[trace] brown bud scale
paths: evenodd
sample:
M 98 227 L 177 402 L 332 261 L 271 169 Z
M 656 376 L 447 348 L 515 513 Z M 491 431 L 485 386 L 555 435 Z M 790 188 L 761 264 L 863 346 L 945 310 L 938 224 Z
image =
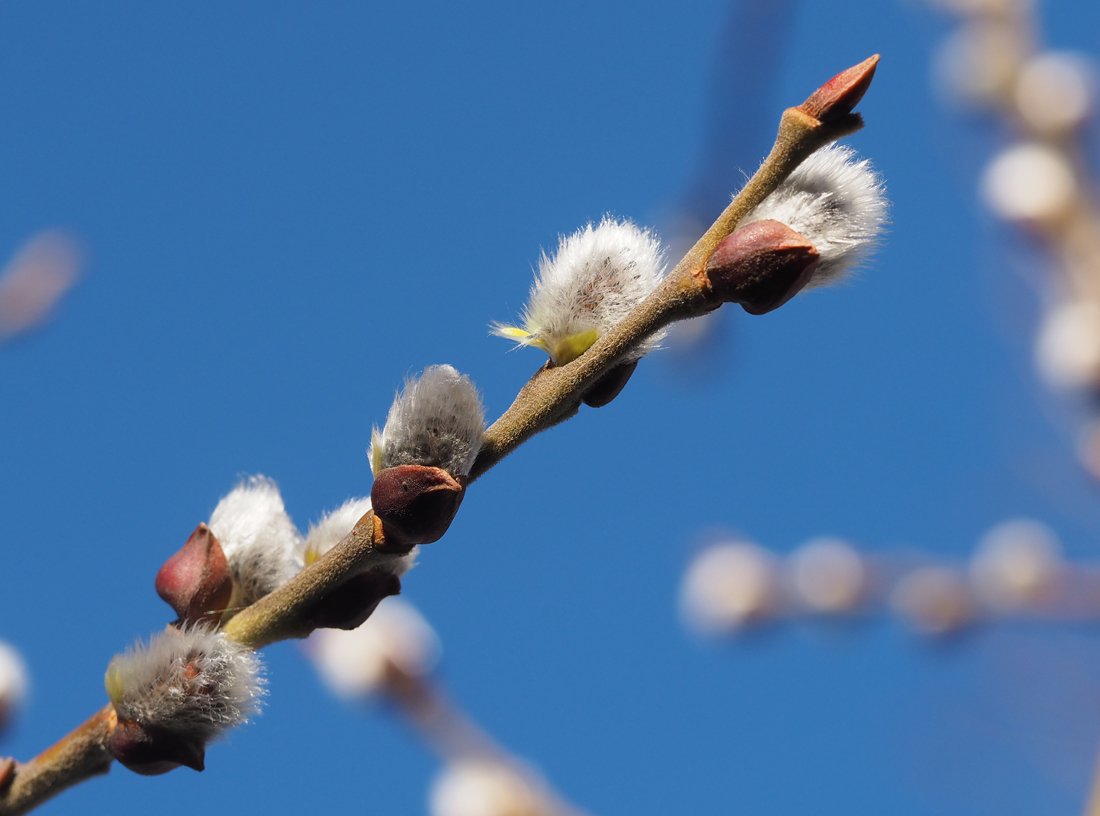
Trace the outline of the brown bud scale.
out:
M 738 303 L 750 314 L 758 315 L 774 310 L 788 301 L 808 283 L 819 260 L 818 250 L 804 236 L 778 221 L 764 220 L 741 227 L 721 241 L 708 259 L 702 274 L 713 298 L 719 301 Z
M 355 629 L 366 621 L 385 597 L 399 594 L 401 586 L 399 578 L 390 572 L 371 571 L 353 576 L 319 600 L 308 615 L 314 628 Z
M 434 542 L 444 535 L 457 512 L 465 491 L 464 485 L 450 474 L 439 468 L 420 465 L 402 465 L 386 469 L 377 475 L 371 491 L 371 499 L 375 517 L 384 524 L 386 552 L 408 551 L 412 546 Z
M 182 623 L 216 622 L 229 603 L 233 588 L 232 575 L 222 547 L 210 529 L 204 524 L 199 524 L 183 547 L 162 566 L 157 575 L 155 584 L 158 595 L 174 609 Z
M 142 775 L 161 775 L 181 766 L 189 767 L 197 771 L 204 770 L 205 747 L 201 742 L 167 729 L 142 724 L 132 720 L 119 720 L 108 741 L 108 748 L 114 758 L 129 769 Z
M 591 407 L 601 407 L 610 403 L 624 388 L 637 367 L 639 361 L 633 360 L 613 367 L 595 382 L 582 396 L 582 402 Z

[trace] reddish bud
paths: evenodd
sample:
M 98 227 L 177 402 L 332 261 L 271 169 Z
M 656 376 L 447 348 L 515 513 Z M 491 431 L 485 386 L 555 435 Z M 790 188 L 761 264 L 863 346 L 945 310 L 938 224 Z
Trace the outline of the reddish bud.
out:
M 401 465 L 383 470 L 376 476 L 371 493 L 372 506 L 376 517 L 382 521 L 388 552 L 396 548 L 407 550 L 413 546 L 435 542 L 444 535 L 456 514 L 464 494 L 465 487 L 449 473 L 439 468 L 420 465 Z
M 112 731 L 108 744 L 109 751 L 119 762 L 132 771 L 144 775 L 160 775 L 182 765 L 198 771 L 204 770 L 205 747 L 201 742 L 169 730 L 141 724 L 131 720 L 120 720 Z
M 181 622 L 187 623 L 216 622 L 229 603 L 233 588 L 231 572 L 220 543 L 205 524 L 200 524 L 181 549 L 162 566 L 156 577 L 156 591 L 176 612 Z
M 10 785 L 14 778 L 16 769 L 16 761 L 12 758 L 9 757 L 5 758 L 0 758 L 0 794 Z
M 787 302 L 807 284 L 819 259 L 819 253 L 807 238 L 783 224 L 772 219 L 747 224 L 722 240 L 707 261 L 704 274 L 713 295 L 721 301 L 739 303 L 749 314 L 760 315 L 775 309 Z
M 880 57 L 876 54 L 856 65 L 836 75 L 812 94 L 798 109 L 822 122 L 830 122 L 849 116 L 871 84 Z
M 638 361 L 634 360 L 613 367 L 595 382 L 582 396 L 582 401 L 591 407 L 602 407 L 611 402 L 623 389 L 636 369 Z
M 320 600 L 310 615 L 310 619 L 314 628 L 355 629 L 366 621 L 385 597 L 399 594 L 401 586 L 399 578 L 390 572 L 372 571 L 355 575 Z

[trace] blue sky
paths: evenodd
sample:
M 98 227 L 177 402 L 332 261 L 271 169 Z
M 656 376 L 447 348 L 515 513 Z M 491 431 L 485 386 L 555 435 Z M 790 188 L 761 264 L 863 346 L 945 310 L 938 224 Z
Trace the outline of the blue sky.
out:
M 708 529 L 740 530 L 781 553 L 822 532 L 848 536 L 871 552 L 912 546 L 964 558 L 984 529 L 1009 516 L 1033 515 L 1053 525 L 1076 557 L 1094 553 L 1100 506 L 1070 452 L 1073 407 L 1043 389 L 1030 364 L 1037 295 L 1026 281 L 1037 258 L 984 215 L 973 190 L 997 135 L 950 112 L 932 91 L 928 61 L 949 25 L 917 2 L 776 3 L 784 18 L 760 35 L 728 30 L 729 3 L 205 4 L 4 2 L 0 7 L 0 256 L 45 226 L 71 229 L 88 250 L 87 274 L 47 328 L 0 349 L 0 501 L 6 541 L 0 579 L 0 636 L 23 650 L 35 679 L 31 705 L 0 751 L 29 757 L 103 704 L 102 673 L 110 656 L 170 617 L 151 587 L 156 570 L 242 474 L 270 474 L 300 526 L 371 484 L 364 448 L 404 376 L 446 361 L 475 378 L 494 417 L 542 360 L 487 334 L 521 308 L 540 248 L 607 211 L 667 230 L 684 207 L 719 206 L 768 148 L 779 113 L 837 71 L 878 51 L 884 60 L 862 108 L 869 126 L 849 141 L 885 175 L 893 204 L 891 234 L 876 260 L 847 286 L 802 297 L 762 319 L 735 314 L 709 357 L 686 364 L 670 352 L 645 360 L 620 399 L 535 439 L 472 488 L 448 537 L 425 550 L 404 591 L 439 629 L 449 692 L 507 746 L 536 764 L 566 797 L 594 813 L 1053 814 L 1079 811 L 1100 741 L 1100 669 L 1094 633 L 1030 629 L 984 634 L 945 650 L 930 649 L 883 621 L 840 632 L 787 628 L 739 645 L 700 644 L 684 631 L 675 611 L 679 576 Z M 197 806 L 264 812 L 422 813 L 437 760 L 384 709 L 353 712 L 325 692 L 294 644 L 269 649 L 270 693 L 265 715 L 209 751 L 207 771 L 141 779 L 120 768 L 57 799 L 45 813 L 194 813 Z M 1059 3 L 1044 22 L 1050 42 L 1097 52 L 1100 10 Z M 715 80 L 724 55 L 735 71 Z

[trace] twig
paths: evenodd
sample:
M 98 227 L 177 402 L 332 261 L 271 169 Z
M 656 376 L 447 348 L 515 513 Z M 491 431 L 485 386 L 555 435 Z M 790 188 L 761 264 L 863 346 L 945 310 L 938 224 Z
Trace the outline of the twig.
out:
M 629 315 L 576 360 L 561 367 L 540 369 L 522 389 L 513 404 L 488 430 L 469 480 L 474 481 L 532 436 L 568 418 L 578 410 L 582 394 L 648 336 L 675 321 L 705 313 L 720 305 L 713 297 L 704 272 L 706 262 L 720 242 L 809 155 L 821 147 L 862 127 L 861 117 L 851 112 L 869 85 L 878 61 L 877 55 L 834 77 L 800 106 L 784 111 L 772 150 L 752 178 L 670 274 L 666 281 Z M 286 584 L 239 613 L 223 627 L 226 637 L 256 649 L 280 640 L 307 636 L 314 628 L 316 606 L 379 553 L 387 550 L 382 523 L 369 512 L 337 546 Z M 17 766 L 12 782 L 0 795 L 0 816 L 25 813 L 63 790 L 109 769 L 111 758 L 104 746 L 113 726 L 114 713 L 110 706 L 29 763 Z
M 27 763 L 16 765 L 8 787 L 0 792 L 0 813 L 13 816 L 25 813 L 67 789 L 92 777 L 107 773 L 113 760 L 106 747 L 107 740 L 116 721 L 114 710 L 109 704 L 68 735 Z

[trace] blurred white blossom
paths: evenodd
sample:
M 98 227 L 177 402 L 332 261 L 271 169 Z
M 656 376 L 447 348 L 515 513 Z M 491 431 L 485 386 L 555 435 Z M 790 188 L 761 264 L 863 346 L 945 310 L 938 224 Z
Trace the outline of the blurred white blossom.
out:
M 29 677 L 22 657 L 14 647 L 0 640 L 0 730 L 4 728 L 5 721 L 24 703 L 29 687 Z
M 1083 55 L 1053 52 L 1049 52 L 1032 57 L 1023 66 L 1015 88 L 1015 101 L 1019 114 L 1034 131 L 1052 136 L 1069 131 L 1082 125 L 1092 112 L 1096 90 L 1096 68 L 1092 61 Z
M 378 693 L 383 689 L 392 665 L 404 673 L 415 676 L 427 676 L 434 668 L 440 655 L 440 643 L 433 629 L 412 605 L 398 598 L 385 599 L 366 621 L 355 630 L 320 629 L 310 637 L 309 650 L 324 681 L 336 693 L 345 698 L 362 698 Z
M 1100 304 L 1089 300 L 1066 300 L 1052 307 L 1043 318 L 1036 341 L 1035 354 L 1037 367 L 1042 375 L 1053 385 L 1064 388 L 1086 388 L 1100 385 Z
M 429 811 L 432 816 L 562 816 L 575 812 L 557 804 L 544 784 L 531 771 L 493 760 L 471 759 L 456 762 L 447 766 L 432 784 Z
M 792 554 L 788 562 L 789 574 L 793 591 L 800 604 L 810 611 L 824 613 L 839 613 L 853 611 L 861 602 L 867 589 L 868 579 L 867 570 L 860 554 L 848 542 L 833 538 L 819 538 L 808 542 Z
M 929 566 L 916 569 L 903 576 L 894 587 L 891 602 L 897 612 L 919 633 L 929 635 L 945 635 L 957 632 L 971 623 L 974 619 L 976 610 L 973 597 L 961 572 L 945 567 Z
M 1035 142 L 1023 142 L 1005 150 L 995 157 L 985 170 L 982 181 L 982 191 L 985 201 L 996 214 L 1007 221 L 1025 223 L 1052 221 L 1060 217 L 1071 207 L 1077 194 L 1077 183 L 1073 170 L 1063 154 L 1050 146 Z
M 984 536 L 971 563 L 970 572 L 976 594 L 986 604 L 997 611 L 1015 611 L 1039 607 L 1055 597 L 1066 569 L 1060 543 L 1051 529 L 1043 524 L 1030 520 L 1014 520 L 997 525 Z
M 703 633 L 718 633 L 741 628 L 768 618 L 778 610 L 781 600 L 777 562 L 770 553 L 757 545 L 746 541 L 729 541 L 708 547 L 697 554 L 687 569 L 681 588 L 681 606 L 687 622 Z

